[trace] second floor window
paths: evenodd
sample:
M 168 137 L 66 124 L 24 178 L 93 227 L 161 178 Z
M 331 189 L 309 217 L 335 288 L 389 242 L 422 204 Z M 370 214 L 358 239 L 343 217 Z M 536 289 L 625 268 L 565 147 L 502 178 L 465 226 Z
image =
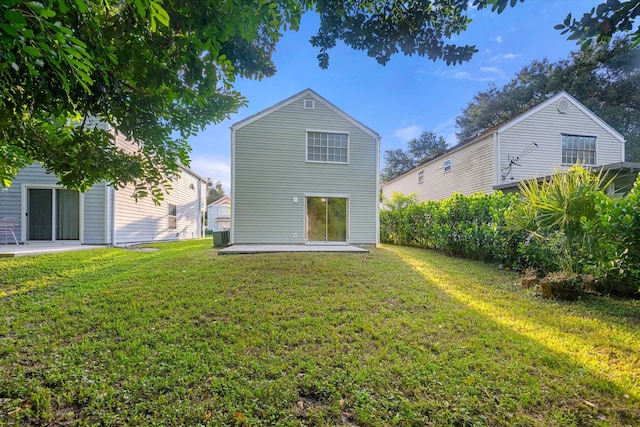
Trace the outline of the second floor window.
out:
M 562 164 L 572 164 L 581 163 L 585 165 L 596 165 L 596 137 L 592 136 L 568 135 L 563 133 L 562 138 Z
M 317 132 L 307 132 L 307 161 L 316 162 L 339 163 L 348 163 L 348 134 Z
M 445 173 L 450 171 L 452 168 L 452 160 L 450 159 L 446 159 L 448 160 L 444 160 L 443 164 L 443 168 Z
M 418 174 L 418 183 L 423 183 L 424 181 L 424 171 L 420 171 Z

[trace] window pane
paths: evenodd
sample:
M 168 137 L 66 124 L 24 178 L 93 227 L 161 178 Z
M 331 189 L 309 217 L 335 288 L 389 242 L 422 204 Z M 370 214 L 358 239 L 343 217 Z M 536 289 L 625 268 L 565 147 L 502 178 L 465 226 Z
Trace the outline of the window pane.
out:
M 340 134 L 317 132 L 308 132 L 307 137 L 307 160 L 310 161 L 336 162 L 345 163 L 348 161 L 348 134 Z

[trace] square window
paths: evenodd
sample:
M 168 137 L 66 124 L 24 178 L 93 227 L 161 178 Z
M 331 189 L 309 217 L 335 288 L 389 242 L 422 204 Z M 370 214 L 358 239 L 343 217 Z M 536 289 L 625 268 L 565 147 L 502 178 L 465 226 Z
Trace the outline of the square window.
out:
M 307 161 L 337 163 L 348 163 L 348 134 L 317 132 L 307 132 Z
M 574 135 L 562 134 L 562 163 L 567 165 L 579 163 L 592 166 L 596 165 L 596 136 L 590 136 Z

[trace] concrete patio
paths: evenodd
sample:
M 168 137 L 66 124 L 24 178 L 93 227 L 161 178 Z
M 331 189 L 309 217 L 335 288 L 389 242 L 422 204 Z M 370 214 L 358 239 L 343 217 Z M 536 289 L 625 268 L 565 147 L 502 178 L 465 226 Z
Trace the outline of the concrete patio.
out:
M 224 255 L 233 254 L 249 254 L 266 253 L 289 252 L 320 252 L 343 253 L 369 253 L 367 249 L 349 245 L 260 245 L 256 244 L 254 245 L 233 245 L 219 250 L 218 254 Z
M 82 245 L 76 242 L 30 242 L 27 244 L 22 244 L 18 245 L 12 244 L 5 245 L 0 243 L 0 257 L 11 257 L 35 255 L 63 252 L 94 249 L 107 247 L 103 245 Z

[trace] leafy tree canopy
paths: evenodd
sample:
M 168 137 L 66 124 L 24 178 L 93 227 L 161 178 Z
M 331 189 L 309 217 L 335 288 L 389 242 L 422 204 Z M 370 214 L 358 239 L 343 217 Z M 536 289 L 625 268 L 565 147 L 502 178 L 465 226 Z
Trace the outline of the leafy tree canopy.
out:
M 188 165 L 188 138 L 208 125 L 222 120 L 247 102 L 232 86 L 236 77 L 259 78 L 270 76 L 276 71 L 271 56 L 283 30 L 297 29 L 302 13 L 313 8 L 320 16 L 320 29 L 310 42 L 319 49 L 318 61 L 323 68 L 329 65 L 328 51 L 340 41 L 357 50 L 363 50 L 384 65 L 394 53 L 414 54 L 454 64 L 469 60 L 476 50 L 475 46 L 459 46 L 445 41 L 467 29 L 469 8 L 481 9 L 489 7 L 499 13 L 508 5 L 514 6 L 518 0 L 359 1 L 317 0 L 242 1 L 154 0 L 4 0 L 0 6 L 0 184 L 7 186 L 22 167 L 36 160 L 56 175 L 64 186 L 84 190 L 102 178 L 119 187 L 135 182 L 137 196 L 151 195 L 158 201 L 182 162 Z M 638 10 L 630 7 L 624 1 L 621 12 L 614 8 L 598 9 L 598 19 L 608 13 L 613 17 L 607 31 L 627 30 Z M 116 148 L 111 134 L 94 123 L 93 117 L 98 117 L 132 142 L 130 151 Z M 581 25 L 569 21 L 569 31 L 578 31 Z
M 626 140 L 626 157 L 628 161 L 640 161 L 640 66 L 640 47 L 633 47 L 632 41 L 628 38 L 615 38 L 612 43 L 600 45 L 572 53 L 568 59 L 552 63 L 547 60 L 536 60 L 521 69 L 511 81 L 502 88 L 491 86 L 485 91 L 477 93 L 455 122 L 458 128 L 457 136 L 460 141 L 468 139 L 476 134 L 536 105 L 561 90 L 568 92 L 624 136 Z
M 385 181 L 393 179 L 407 172 L 413 168 L 444 153 L 447 149 L 447 144 L 445 139 L 441 136 L 439 136 L 433 132 L 423 132 L 418 138 L 414 138 L 407 142 L 408 146 L 407 152 L 401 149 L 387 150 L 384 155 L 385 167 L 382 172 L 382 176 Z
M 225 193 L 221 181 L 218 181 L 214 184 L 212 180 L 208 178 L 208 186 L 207 199 L 206 203 L 208 205 L 216 201 L 225 196 Z

